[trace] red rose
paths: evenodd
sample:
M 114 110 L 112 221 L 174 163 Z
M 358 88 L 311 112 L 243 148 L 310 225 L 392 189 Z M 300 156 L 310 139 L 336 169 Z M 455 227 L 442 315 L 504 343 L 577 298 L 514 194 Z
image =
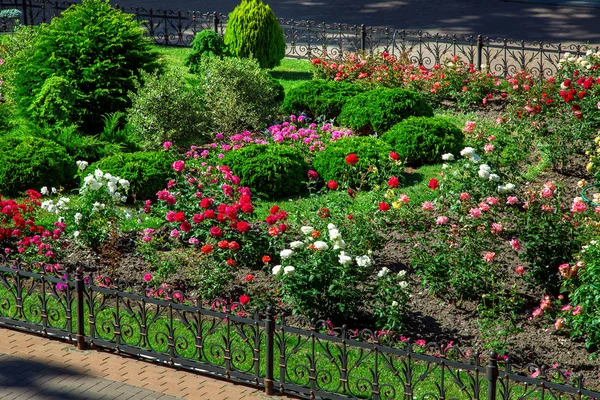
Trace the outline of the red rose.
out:
M 205 218 L 206 217 L 202 214 L 195 214 L 192 219 L 194 223 L 201 223 Z
M 215 214 L 214 210 L 210 209 L 209 209 L 204 212 L 204 217 L 210 219 L 215 218 Z
M 262 262 L 266 264 L 267 264 L 271 261 L 271 257 L 267 255 L 266 255 L 262 257 Z
M 183 232 L 189 232 L 191 229 L 191 224 L 187 221 L 185 221 L 181 223 L 180 228 Z
M 350 165 L 354 165 L 358 162 L 358 158 L 356 154 L 352 153 L 352 154 L 347 155 L 345 161 L 346 159 L 346 163 Z
M 203 208 L 208 208 L 212 205 L 214 200 L 210 198 L 205 198 L 201 200 L 200 205 Z
M 268 225 L 272 225 L 276 223 L 278 219 L 277 218 L 277 217 L 273 215 L 268 215 L 265 220 Z
M 235 241 L 233 241 L 229 243 L 228 247 L 232 250 L 236 250 L 240 248 L 240 245 Z
M 279 212 L 280 208 L 279 206 L 275 205 L 270 208 L 270 214 L 273 215 L 277 214 Z
M 239 299 L 239 302 L 243 305 L 245 305 L 249 303 L 250 301 L 250 297 L 247 295 L 241 295 Z
M 228 242 L 224 240 L 218 242 L 218 247 L 222 249 L 226 249 L 228 246 Z
M 315 171 L 313 170 L 309 170 L 308 172 L 308 176 L 309 180 L 315 180 L 319 178 L 319 174 Z
M 215 237 L 219 237 L 223 235 L 223 232 L 220 227 L 214 226 L 210 229 L 210 234 Z
M 252 282 L 250 281 L 254 280 L 254 275 L 250 274 L 247 274 L 245 278 L 245 280 L 248 282 Z
M 246 213 L 250 213 L 254 211 L 254 208 L 252 204 L 250 203 L 243 203 L 241 206 L 241 208 L 242 212 Z
M 185 220 L 185 216 L 184 212 L 176 212 L 174 216 L 174 221 L 181 222 L 183 222 Z
M 388 181 L 388 186 L 392 187 L 393 188 L 397 188 L 399 185 L 399 180 L 396 176 L 392 176 Z
M 230 266 L 234 266 L 236 264 L 235 260 L 230 258 L 230 259 L 227 260 L 227 264 Z
M 239 232 L 244 233 L 248 232 L 250 228 L 250 226 L 247 222 L 243 221 L 241 221 L 236 224 L 236 228 Z
M 399 157 L 398 153 L 394 152 L 390 152 L 389 156 L 391 160 L 398 161 L 400 159 L 400 155 Z
M 209 244 L 207 244 L 201 247 L 201 251 L 205 254 L 210 254 L 213 249 L 213 247 Z
M 389 210 L 390 208 L 389 204 L 385 202 L 380 202 L 379 205 L 379 210 L 385 212 Z
M 433 178 L 429 181 L 428 187 L 433 190 L 437 189 L 439 186 L 439 181 L 437 179 Z
M 338 187 L 337 181 L 331 180 L 327 182 L 327 187 L 331 190 L 336 190 Z

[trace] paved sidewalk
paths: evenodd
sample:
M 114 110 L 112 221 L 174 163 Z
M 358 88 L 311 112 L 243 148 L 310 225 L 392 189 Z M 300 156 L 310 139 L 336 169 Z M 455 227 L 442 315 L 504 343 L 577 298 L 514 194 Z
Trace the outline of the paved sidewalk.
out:
M 0 328 L 0 400 L 23 400 L 27 399 L 44 400 L 140 400 L 145 399 L 176 400 L 180 399 L 199 400 L 252 400 L 273 398 L 256 389 L 220 380 L 151 363 L 144 362 L 106 352 L 92 350 L 78 351 L 75 345 L 31 335 L 16 331 Z

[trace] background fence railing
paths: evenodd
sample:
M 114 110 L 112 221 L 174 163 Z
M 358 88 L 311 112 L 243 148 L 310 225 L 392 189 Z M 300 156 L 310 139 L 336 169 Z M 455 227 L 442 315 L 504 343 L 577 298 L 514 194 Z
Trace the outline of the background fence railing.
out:
M 226 309 L 214 303 L 212 308 L 202 308 L 179 292 L 164 290 L 160 298 L 148 297 L 122 285 L 106 286 L 80 268 L 73 274 L 66 273 L 62 278 L 23 269 L 19 262 L 3 260 L 0 270 L 0 326 L 64 339 L 77 344 L 80 349 L 88 347 L 108 349 L 180 368 L 217 375 L 225 379 L 264 388 L 267 394 L 286 393 L 308 398 L 347 399 L 496 399 L 587 399 L 600 397 L 600 392 L 585 389 L 582 375 L 572 376 L 559 370 L 530 364 L 519 366 L 508 360 L 499 361 L 496 354 L 463 354 L 458 348 L 431 343 L 419 346 L 406 342 L 393 346 L 387 336 L 368 330 L 356 331 L 345 327 L 335 328 L 327 321 L 304 321 L 297 318 L 291 326 L 284 315 L 276 315 L 270 306 L 264 314 L 246 311 L 240 304 L 229 305 Z
M 385 51 L 393 55 L 407 55 L 412 62 L 429 68 L 452 56 L 458 56 L 478 67 L 487 66 L 493 74 L 504 77 L 524 69 L 541 78 L 552 76 L 557 70 L 558 61 L 567 51 L 577 57 L 584 55 L 587 50 L 599 51 L 599 47 L 586 44 L 562 44 L 486 37 L 482 35 L 450 35 L 417 31 L 338 24 L 331 24 L 279 19 L 287 42 L 286 56 L 310 59 L 316 57 L 343 58 L 344 53 L 362 51 L 371 55 Z M 223 14 L 161 9 L 156 10 L 137 7 L 123 7 L 122 11 L 132 14 L 145 28 L 149 37 L 153 38 L 158 45 L 189 46 L 196 33 L 205 29 L 211 29 L 223 35 L 226 26 L 227 16 Z M 47 22 L 74 3 L 55 0 L 0 0 L 1 9 L 18 9 L 22 11 L 21 22 L 29 25 Z M 5 31 L 10 23 L 5 17 L 1 24 Z

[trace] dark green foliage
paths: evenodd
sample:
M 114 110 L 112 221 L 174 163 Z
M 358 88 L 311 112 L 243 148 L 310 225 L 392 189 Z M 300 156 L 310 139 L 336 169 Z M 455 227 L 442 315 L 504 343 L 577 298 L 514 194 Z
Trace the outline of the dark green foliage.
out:
M 369 182 L 382 183 L 392 175 L 400 176 L 401 171 L 400 166 L 396 167 L 389 159 L 391 148 L 388 144 L 377 138 L 367 136 L 344 137 L 327 145 L 324 151 L 318 153 L 314 159 L 312 165 L 324 181 L 333 180 L 346 183 L 349 187 L 358 188 L 369 188 Z M 346 163 L 346 157 L 350 154 L 356 154 L 358 158 L 357 164 L 351 166 Z M 372 167 L 378 169 L 376 173 L 368 171 L 373 171 Z
M 155 150 L 160 148 L 165 141 L 170 141 L 179 147 L 192 144 L 197 145 L 205 143 L 209 140 L 209 131 L 210 117 L 206 109 L 204 97 L 198 88 L 191 88 L 186 83 L 183 73 L 178 70 L 170 69 L 161 74 L 155 74 L 142 73 L 144 84 L 136 83 L 136 92 L 130 92 L 132 105 L 128 112 L 130 125 L 135 134 L 143 143 L 143 147 L 148 150 Z
M 359 134 L 371 134 L 374 132 L 381 134 L 387 131 L 394 125 L 406 118 L 410 116 L 433 116 L 433 111 L 420 94 L 409 90 L 396 88 L 392 89 L 388 88 L 379 88 L 357 95 L 349 100 L 343 107 L 338 119 L 339 124 L 347 127 Z
M 129 104 L 127 91 L 134 89 L 134 81 L 140 70 L 153 70 L 156 66 L 156 53 L 151 50 L 150 43 L 143 35 L 144 31 L 132 16 L 111 7 L 109 3 L 101 0 L 84 0 L 82 4 L 76 4 L 63 13 L 61 18 L 54 18 L 49 25 L 43 25 L 32 39 L 32 46 L 16 54 L 7 61 L 10 77 L 11 94 L 24 112 L 33 111 L 32 105 L 36 103 L 43 104 L 48 111 L 36 116 L 51 124 L 56 117 L 56 111 L 62 120 L 64 111 L 69 113 L 65 123 L 80 123 L 85 133 L 97 133 L 103 128 L 103 116 L 112 112 L 124 110 Z M 59 98 L 57 93 L 67 91 L 69 102 Z M 49 78 L 56 79 L 51 84 L 46 82 Z M 60 101 L 56 106 L 51 105 L 51 101 Z M 41 95 L 42 90 L 46 91 L 47 95 Z M 50 120 L 44 119 L 47 114 Z
M 456 154 L 462 149 L 464 137 L 462 130 L 455 126 L 449 119 L 441 117 L 410 117 L 395 125 L 387 132 L 382 136 L 382 140 L 390 144 L 394 151 L 398 153 L 401 159 L 411 166 L 419 166 L 424 164 L 437 163 L 441 162 L 441 156 L 446 153 L 451 153 Z
M 274 86 L 274 81 L 266 70 L 261 69 L 256 60 L 236 57 L 224 57 L 223 59 L 215 58 L 205 58 L 202 62 L 202 81 L 201 89 L 206 100 L 206 107 L 212 120 L 211 125 L 214 131 L 226 134 L 233 134 L 248 130 L 256 132 L 264 129 L 269 121 L 276 113 L 281 103 L 277 100 L 281 98 L 281 86 Z
M 191 44 L 192 50 L 184 63 L 189 67 L 191 73 L 197 73 L 201 71 L 201 61 L 203 57 L 221 57 L 227 54 L 225 43 L 219 34 L 210 29 L 206 29 L 196 34 L 196 35 Z
M 5 137 L 0 140 L 0 194 L 10 196 L 16 196 L 28 189 L 40 190 L 43 186 L 49 186 L 59 187 L 71 181 L 75 173 L 76 166 L 74 161 L 67 153 L 63 147 L 49 140 L 33 137 Z
M 229 151 L 222 160 L 223 164 L 229 166 L 240 179 L 243 186 L 248 186 L 255 193 L 268 198 L 276 198 L 294 195 L 300 193 L 308 171 L 308 166 L 299 150 L 283 145 L 273 144 L 271 145 L 249 145 L 237 150 Z
M 271 9 L 260 0 L 243 0 L 228 16 L 227 28 L 224 37 L 225 44 L 232 55 L 238 57 L 252 57 L 257 59 L 262 68 L 271 68 L 280 65 L 280 60 L 284 58 L 286 45 L 283 32 L 275 15 Z
M 135 195 L 136 200 L 156 199 L 156 193 L 166 187 L 167 181 L 175 176 L 175 174 L 171 166 L 174 160 L 173 156 L 163 151 L 164 152 L 150 152 L 120 153 L 105 158 L 89 167 L 90 171 L 94 171 L 97 168 L 105 172 L 129 181 L 131 185 L 129 192 L 130 195 Z
M 315 117 L 320 116 L 324 116 L 328 119 L 335 118 L 339 115 L 345 103 L 353 97 L 365 91 L 364 87 L 355 84 L 344 82 L 338 82 L 315 79 L 303 83 L 289 91 L 282 106 L 283 112 L 287 114 L 299 114 L 305 112 Z

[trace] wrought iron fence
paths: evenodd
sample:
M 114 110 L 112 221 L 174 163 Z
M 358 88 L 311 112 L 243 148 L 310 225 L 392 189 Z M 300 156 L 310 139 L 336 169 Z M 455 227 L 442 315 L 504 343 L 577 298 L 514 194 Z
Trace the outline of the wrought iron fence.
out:
M 264 388 L 267 394 L 284 393 L 307 398 L 348 399 L 503 399 L 587 399 L 600 397 L 600 392 L 584 389 L 582 376 L 570 377 L 560 370 L 529 364 L 520 367 L 510 360 L 498 360 L 497 354 L 464 354 L 458 348 L 431 343 L 415 345 L 407 342 L 392 347 L 387 336 L 368 330 L 351 330 L 346 327 L 336 328 L 326 321 L 305 321 L 297 318 L 292 326 L 283 315 L 276 315 L 270 306 L 262 316 L 258 311 L 249 313 L 239 303 L 222 310 L 220 306 L 204 309 L 178 292 L 166 291 L 158 298 L 137 294 L 130 286 L 118 285 L 109 287 L 100 283 L 80 268 L 75 273 L 57 277 L 44 273 L 25 270 L 19 262 L 3 260 L 0 270 L 0 326 L 61 338 L 77 344 L 80 349 L 88 347 L 109 349 L 137 357 Z
M 345 52 L 363 52 L 367 54 L 375 54 L 385 51 L 393 55 L 405 55 L 415 64 L 431 67 L 452 56 L 459 56 L 479 68 L 484 64 L 495 75 L 504 77 L 524 69 L 541 78 L 548 77 L 555 73 L 561 56 L 568 52 L 577 57 L 584 55 L 589 50 L 597 52 L 600 47 L 587 44 L 568 44 L 520 41 L 504 38 L 493 38 L 482 36 L 449 35 L 419 31 L 402 30 L 351 25 L 318 23 L 311 21 L 298 21 L 279 19 L 287 44 L 286 56 L 309 59 L 316 57 L 343 59 Z M 226 26 L 227 16 L 223 14 L 192 11 L 157 10 L 134 7 L 123 7 L 122 11 L 132 14 L 145 28 L 149 37 L 153 38 L 156 43 L 162 45 L 189 46 L 196 33 L 204 29 L 211 29 L 223 35 Z M 48 21 L 74 3 L 56 0 L 0 0 L 1 9 L 13 8 L 22 10 L 22 24 L 37 24 Z M 3 17 L 2 27 L 5 31 L 10 24 Z

